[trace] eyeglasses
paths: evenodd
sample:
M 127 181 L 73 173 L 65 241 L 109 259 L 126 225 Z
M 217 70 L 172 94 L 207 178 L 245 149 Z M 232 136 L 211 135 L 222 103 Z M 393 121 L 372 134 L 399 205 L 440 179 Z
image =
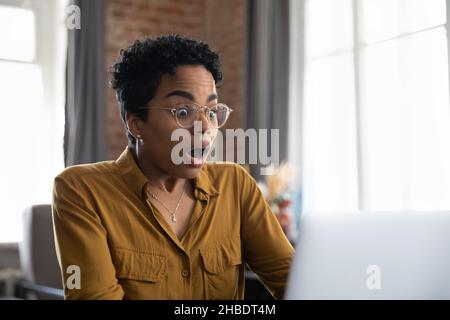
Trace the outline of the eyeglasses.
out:
M 194 122 L 200 120 L 200 110 L 203 111 L 208 122 L 213 128 L 219 128 L 223 126 L 226 122 L 230 114 L 233 110 L 223 103 L 219 103 L 211 107 L 203 106 L 193 103 L 187 104 L 181 104 L 172 108 L 154 107 L 141 107 L 139 108 L 151 110 L 153 109 L 160 110 L 170 110 L 175 119 L 179 126 L 188 129 L 194 127 Z

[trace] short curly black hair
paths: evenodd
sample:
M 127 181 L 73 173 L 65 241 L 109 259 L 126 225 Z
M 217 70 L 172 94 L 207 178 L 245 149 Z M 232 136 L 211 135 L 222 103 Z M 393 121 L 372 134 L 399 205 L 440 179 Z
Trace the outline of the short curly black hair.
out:
M 174 76 L 176 67 L 182 65 L 203 65 L 212 75 L 218 88 L 223 78 L 218 54 L 211 49 L 209 45 L 202 41 L 196 40 L 177 34 L 165 35 L 154 38 L 147 37 L 143 39 L 134 41 L 131 46 L 121 50 L 119 58 L 110 68 L 111 77 L 110 84 L 115 91 L 120 108 L 121 117 L 124 122 L 129 145 L 133 146 L 136 141 L 126 128 L 126 120 L 125 116 L 127 112 L 133 113 L 143 120 L 147 118 L 148 110 L 140 107 L 146 105 L 153 98 L 161 79 L 162 75 L 168 73 Z

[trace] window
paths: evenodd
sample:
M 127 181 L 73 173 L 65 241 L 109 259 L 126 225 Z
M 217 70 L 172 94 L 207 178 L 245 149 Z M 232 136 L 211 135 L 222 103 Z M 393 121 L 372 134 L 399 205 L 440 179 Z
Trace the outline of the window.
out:
M 406 210 L 450 210 L 450 123 L 447 13 L 446 0 L 304 0 L 291 2 L 293 18 L 292 41 L 292 62 L 297 75 L 293 77 L 291 106 L 296 118 L 302 125 L 291 131 L 290 136 L 302 135 L 302 148 L 292 148 L 291 158 L 302 160 L 303 210 L 307 212 Z M 302 104 L 302 113 L 293 109 Z
M 52 186 L 54 176 L 63 169 L 64 90 L 65 54 L 65 11 L 61 2 L 55 1 L 10 1 L 0 0 L 0 108 L 3 121 L 0 127 L 0 139 L 2 151 L 0 158 L 0 211 L 0 242 L 20 242 L 22 229 L 21 220 L 24 209 L 33 204 L 50 203 Z

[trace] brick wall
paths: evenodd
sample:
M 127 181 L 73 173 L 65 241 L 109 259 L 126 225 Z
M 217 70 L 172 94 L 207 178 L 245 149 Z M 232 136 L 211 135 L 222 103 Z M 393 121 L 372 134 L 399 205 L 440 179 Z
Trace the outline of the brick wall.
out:
M 224 79 L 222 86 L 218 91 L 222 101 L 226 103 L 235 110 L 225 128 L 236 128 L 243 127 L 245 120 L 245 115 L 246 49 L 246 25 L 247 21 L 246 0 L 108 0 L 107 5 L 106 28 L 106 66 L 108 67 L 116 60 L 120 49 L 129 45 L 134 39 L 146 36 L 154 36 L 167 33 L 179 33 L 206 41 L 219 53 L 223 67 Z M 107 88 L 107 123 L 108 159 L 116 159 L 127 143 L 123 125 L 120 119 L 118 106 L 113 89 Z

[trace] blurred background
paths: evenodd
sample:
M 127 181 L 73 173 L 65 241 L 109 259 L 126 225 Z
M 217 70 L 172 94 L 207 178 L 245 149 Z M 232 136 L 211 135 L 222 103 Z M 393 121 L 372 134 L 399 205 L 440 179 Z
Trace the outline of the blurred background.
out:
M 235 110 L 225 128 L 280 129 L 279 157 L 296 175 L 285 169 L 279 171 L 283 188 L 278 188 L 252 166 L 251 171 L 264 190 L 275 187 L 276 195 L 265 192 L 276 214 L 287 214 L 289 220 L 279 219 L 289 237 L 294 240 L 300 216 L 304 211 L 316 214 L 334 212 L 450 210 L 450 130 L 448 30 L 449 1 L 443 0 L 98 0 L 0 0 L 0 109 L 3 120 L 0 129 L 1 152 L 0 165 L 0 296 L 25 296 L 25 290 L 44 293 L 49 297 L 61 295 L 53 277 L 44 271 L 55 267 L 48 215 L 53 179 L 65 166 L 117 158 L 127 143 L 114 92 L 108 85 L 108 68 L 118 56 L 120 50 L 137 38 L 177 32 L 208 42 L 220 55 L 224 73 L 223 85 L 218 91 L 222 101 Z M 265 294 L 254 291 L 254 298 L 262 298 Z

